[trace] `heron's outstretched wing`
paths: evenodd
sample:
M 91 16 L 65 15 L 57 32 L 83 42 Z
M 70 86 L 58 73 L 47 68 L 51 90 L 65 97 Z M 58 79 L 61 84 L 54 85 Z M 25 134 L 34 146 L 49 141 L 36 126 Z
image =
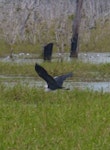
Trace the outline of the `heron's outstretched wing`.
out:
M 47 83 L 48 84 L 48 88 L 52 89 L 53 90 L 58 89 L 56 88 L 61 88 L 57 83 L 55 79 L 50 75 L 48 73 L 44 68 L 37 64 L 35 64 L 35 69 L 39 76 L 44 79 Z
M 71 73 L 68 73 L 64 75 L 62 75 L 55 77 L 54 78 L 59 86 L 62 86 L 64 80 L 66 80 L 68 78 L 73 76 L 74 75 L 70 72 Z

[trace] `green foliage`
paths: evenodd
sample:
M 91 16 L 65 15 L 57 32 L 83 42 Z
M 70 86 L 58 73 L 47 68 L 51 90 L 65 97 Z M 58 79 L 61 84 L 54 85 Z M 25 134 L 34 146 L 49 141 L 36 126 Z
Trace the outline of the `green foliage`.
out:
M 81 91 L 76 90 L 72 91 L 63 91 L 49 92 L 45 93 L 44 91 L 34 88 L 30 88 L 27 86 L 21 86 L 19 84 L 12 88 L 7 88 L 0 84 L 0 118 L 1 116 L 0 123 L 0 138 L 1 140 L 0 145 L 0 149 L 4 150 L 12 149 L 21 150 L 19 149 L 27 150 L 31 150 L 40 149 L 44 150 L 53 149 L 51 150 L 61 149 L 65 150 L 72 149 L 76 149 L 83 150 L 88 149 L 95 150 L 93 149 L 102 150 L 109 150 L 110 145 L 109 140 L 110 142 L 110 129 L 109 127 L 110 123 L 110 119 L 108 119 L 110 115 L 110 95 L 106 93 L 99 92 Z

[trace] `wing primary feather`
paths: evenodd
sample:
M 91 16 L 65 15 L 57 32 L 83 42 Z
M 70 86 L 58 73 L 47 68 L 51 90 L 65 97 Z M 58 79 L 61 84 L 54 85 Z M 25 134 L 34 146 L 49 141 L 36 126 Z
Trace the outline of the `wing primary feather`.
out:
M 44 68 L 37 64 L 35 64 L 35 69 L 39 76 L 44 79 L 47 83 L 48 84 L 48 88 L 52 89 L 53 90 L 57 89 L 60 88 L 58 89 L 63 88 L 59 86 L 54 78 L 50 75 L 48 73 Z
M 66 80 L 68 78 L 73 76 L 73 73 L 71 72 L 64 75 L 61 75 L 54 78 L 59 86 L 63 86 L 62 85 L 65 79 Z

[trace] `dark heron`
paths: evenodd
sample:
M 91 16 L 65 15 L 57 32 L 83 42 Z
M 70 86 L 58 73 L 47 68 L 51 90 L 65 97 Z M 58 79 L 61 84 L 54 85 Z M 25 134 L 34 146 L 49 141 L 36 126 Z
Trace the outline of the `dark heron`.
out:
M 63 82 L 63 81 L 70 77 L 72 77 L 72 73 L 71 72 L 64 75 L 57 76 L 53 78 L 51 75 L 49 75 L 47 71 L 42 67 L 36 63 L 35 65 L 35 69 L 39 76 L 44 79 L 47 83 L 48 87 L 49 90 L 64 89 L 69 90 L 67 89 L 63 87 L 62 88 Z

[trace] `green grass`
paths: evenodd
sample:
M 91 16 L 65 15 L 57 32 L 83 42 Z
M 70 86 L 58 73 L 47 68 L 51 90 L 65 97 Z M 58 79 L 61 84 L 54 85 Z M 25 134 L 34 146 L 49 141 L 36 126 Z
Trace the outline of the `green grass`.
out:
M 109 93 L 84 91 L 80 91 L 76 90 L 72 91 L 68 91 L 62 92 L 64 91 L 49 92 L 45 93 L 44 91 L 33 88 L 25 87 L 18 84 L 12 88 L 7 88 L 1 84 L 0 89 L 0 146 L 0 150 L 12 150 L 14 149 L 19 150 L 23 149 L 24 150 L 68 150 L 100 150 L 109 150 L 110 146 L 110 118 L 109 120 L 110 114 L 110 97 Z
M 54 92 L 45 92 L 41 89 L 38 89 L 34 87 L 29 87 L 28 84 L 25 86 L 19 84 L 19 80 L 25 80 L 23 79 L 17 79 L 16 76 L 32 77 L 36 79 L 39 78 L 35 71 L 34 66 L 36 64 L 18 64 L 13 62 L 9 63 L 0 62 L 0 75 L 4 75 L 13 77 L 14 78 L 6 79 L 0 78 L 0 81 L 6 80 L 15 81 L 16 85 L 13 87 L 7 87 L 6 88 L 4 84 L 0 84 L 0 150 L 109 150 L 110 148 L 110 93 L 99 92 L 95 92 L 87 90 L 79 90 L 75 89 L 72 91 L 66 91 L 58 90 Z M 46 62 L 40 64 L 53 76 L 72 71 L 74 75 L 72 79 L 74 81 L 110 81 L 110 63 L 97 65 L 88 63 L 79 62 L 79 60 L 75 60 L 68 63 L 66 62 L 59 63 L 57 62 L 48 63 Z M 91 30 L 91 34 L 90 41 L 84 35 L 80 42 L 80 51 L 95 51 L 104 52 L 110 50 L 109 45 L 110 34 L 109 33 L 109 24 L 107 23 L 103 29 L 103 31 L 101 27 Z M 29 41 L 20 43 L 18 42 L 13 45 L 14 53 L 18 53 L 22 52 L 27 53 L 37 53 L 41 54 L 42 48 L 38 41 L 36 45 L 30 44 Z M 8 44 L 2 40 L 0 40 L 0 56 L 6 56 L 10 54 L 10 48 Z M 51 31 L 48 38 L 42 40 L 48 42 L 54 39 L 54 27 L 52 27 Z M 57 49 L 56 44 L 55 46 L 55 52 Z M 68 51 L 68 42 L 66 48 Z M 82 40 L 86 40 L 86 42 Z
M 75 89 L 72 91 L 64 91 L 60 90 L 53 92 L 44 92 L 43 89 L 32 88 L 28 86 L 24 86 L 19 84 L 18 79 L 14 79 L 14 77 L 19 76 L 29 76 L 37 79 L 38 77 L 34 69 L 34 64 L 26 64 L 8 63 L 0 62 L 1 73 L 2 75 L 13 76 L 13 78 L 8 79 L 16 82 L 16 86 L 8 88 L 1 84 L 0 87 L 0 150 L 14 150 L 12 149 L 21 150 L 46 150 L 50 149 L 55 150 L 69 150 L 84 150 L 88 149 L 93 150 L 109 150 L 110 144 L 109 145 L 110 137 L 110 123 L 109 119 L 110 113 L 110 94 L 101 92 L 95 92 L 87 90 L 79 90 Z M 109 81 L 110 77 L 110 64 L 104 64 L 96 65 L 87 63 L 83 63 L 76 60 L 76 61 L 57 63 L 59 62 L 54 62 L 50 63 L 46 62 L 41 64 L 50 74 L 54 76 L 71 70 L 74 74 L 72 81 L 94 81 L 105 80 Z M 7 80 L 1 78 L 0 80 Z
M 13 53 L 17 53 L 15 54 L 22 53 L 36 53 L 34 54 L 38 53 L 42 53 L 42 46 L 41 45 L 37 43 L 38 44 L 32 44 L 28 42 L 24 42 L 20 43 L 16 43 L 12 46 L 13 50 Z M 0 40 L 0 56 L 2 57 L 6 57 L 4 56 L 10 55 L 10 51 L 11 47 L 10 48 L 9 44 L 2 40 Z
M 110 80 L 110 63 L 96 65 L 94 64 L 79 62 L 81 61 L 75 60 L 77 61 L 73 61 L 66 63 L 68 62 L 63 62 L 61 63 L 57 62 L 47 63 L 49 62 L 41 63 L 41 65 L 53 76 L 60 75 L 60 74 L 69 72 L 73 72 L 74 75 L 73 76 L 72 80 L 75 81 L 106 81 Z M 34 78 L 38 77 L 37 73 L 35 72 L 34 65 L 36 64 L 26 64 L 8 63 L 0 62 L 0 71 L 2 75 L 4 75 L 13 76 L 14 79 L 14 76 L 20 76 L 20 75 L 26 77 L 24 76 L 36 77 Z

